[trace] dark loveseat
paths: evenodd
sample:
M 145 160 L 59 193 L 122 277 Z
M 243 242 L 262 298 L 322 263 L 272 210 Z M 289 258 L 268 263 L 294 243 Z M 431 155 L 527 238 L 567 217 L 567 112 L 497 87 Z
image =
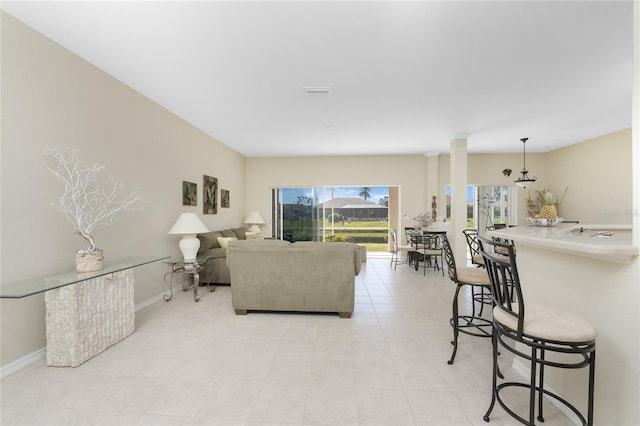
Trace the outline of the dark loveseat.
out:
M 227 265 L 227 252 L 226 248 L 222 248 L 219 243 L 218 237 L 235 238 L 239 240 L 245 240 L 248 229 L 244 227 L 239 227 L 200 234 L 197 236 L 200 241 L 200 247 L 198 253 L 198 257 L 204 256 L 211 257 L 200 274 L 200 283 L 207 283 L 230 284 L 230 276 L 229 269 Z

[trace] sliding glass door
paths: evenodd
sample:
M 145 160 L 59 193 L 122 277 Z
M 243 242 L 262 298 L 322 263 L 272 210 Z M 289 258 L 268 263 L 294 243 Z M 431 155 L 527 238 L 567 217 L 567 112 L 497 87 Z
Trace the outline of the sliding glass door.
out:
M 273 226 L 275 237 L 281 239 L 293 242 L 298 241 L 323 241 L 322 211 L 320 211 L 323 200 L 323 193 L 322 188 L 309 188 L 274 188 L 272 198 L 273 198 L 274 222 Z
M 513 204 L 513 200 L 510 195 L 511 191 L 511 187 L 507 186 L 480 186 L 476 188 L 476 216 L 478 219 L 477 227 L 479 235 L 483 235 L 487 230 L 492 229 L 509 226 L 509 224 L 514 222 L 512 216 L 515 211 Z
M 510 197 L 511 187 L 507 186 L 475 186 L 469 185 L 466 192 L 467 214 L 467 220 L 466 227 L 471 228 L 476 228 L 481 235 L 488 229 L 507 226 L 514 221 L 511 216 L 515 210 L 512 197 Z M 450 198 L 451 190 L 449 185 L 445 190 L 447 197 L 447 204 L 446 208 L 447 220 L 450 220 Z
M 370 250 L 386 252 L 388 241 L 389 205 L 389 187 L 281 187 L 272 189 L 272 228 L 275 237 L 289 241 L 349 241 L 367 245 Z

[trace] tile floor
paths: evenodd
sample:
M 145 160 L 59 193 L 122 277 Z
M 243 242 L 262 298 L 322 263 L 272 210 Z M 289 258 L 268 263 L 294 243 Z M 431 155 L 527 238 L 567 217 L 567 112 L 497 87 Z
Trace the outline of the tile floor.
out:
M 449 321 L 454 284 L 438 272 L 428 270 L 426 276 L 402 264 L 394 272 L 387 258 L 370 258 L 356 281 L 356 307 L 352 319 L 341 319 L 336 315 L 310 314 L 256 313 L 237 317 L 232 310 L 230 288 L 223 285 L 211 294 L 202 289 L 200 303 L 193 303 L 192 294 L 179 291 L 171 302 L 159 302 L 138 312 L 135 334 L 77 368 L 50 368 L 39 362 L 1 380 L 1 425 L 454 425 L 484 425 L 482 418 L 490 400 L 491 360 L 490 340 L 462 335 L 455 364 L 449 367 L 451 331 Z M 547 404 L 545 425 L 566 425 L 573 424 L 551 404 Z M 498 406 L 491 417 L 491 425 L 515 424 Z M 517 377 L 506 354 L 500 363 L 506 377 Z

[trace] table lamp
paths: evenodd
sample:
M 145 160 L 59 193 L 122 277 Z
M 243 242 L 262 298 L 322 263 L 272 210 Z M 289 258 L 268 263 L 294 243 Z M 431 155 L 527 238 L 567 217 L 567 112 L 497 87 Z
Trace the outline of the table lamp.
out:
M 184 262 L 191 261 L 195 261 L 200 244 L 199 239 L 195 236 L 199 233 L 210 232 L 198 216 L 194 213 L 182 213 L 168 233 L 182 235 L 182 238 L 179 243 L 179 246 L 184 258 Z
M 261 215 L 257 212 L 253 212 L 249 213 L 244 222 L 245 224 L 250 225 L 249 230 L 252 232 L 260 232 L 259 224 L 260 225 L 265 224 L 265 222 Z

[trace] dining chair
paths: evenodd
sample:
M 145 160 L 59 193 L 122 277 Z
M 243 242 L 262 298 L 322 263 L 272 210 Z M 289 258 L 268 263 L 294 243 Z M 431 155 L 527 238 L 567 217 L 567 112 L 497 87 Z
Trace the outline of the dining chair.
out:
M 443 252 L 442 244 L 440 236 L 447 234 L 444 232 L 424 232 L 421 236 L 417 237 L 416 242 L 414 245 L 416 247 L 419 259 L 423 261 L 423 275 L 426 275 L 426 268 L 432 268 L 437 271 L 441 271 L 444 277 Z M 419 270 L 418 266 L 415 270 Z
M 416 251 L 415 247 L 408 245 L 404 245 L 398 244 L 397 234 L 395 228 L 390 230 L 392 240 L 391 261 L 391 265 L 396 270 L 398 264 L 407 264 L 411 265 L 414 260 L 414 254 Z M 406 258 L 402 260 L 402 253 L 406 253 Z

